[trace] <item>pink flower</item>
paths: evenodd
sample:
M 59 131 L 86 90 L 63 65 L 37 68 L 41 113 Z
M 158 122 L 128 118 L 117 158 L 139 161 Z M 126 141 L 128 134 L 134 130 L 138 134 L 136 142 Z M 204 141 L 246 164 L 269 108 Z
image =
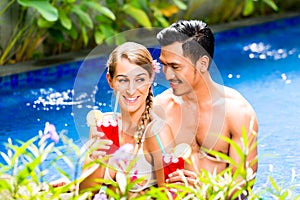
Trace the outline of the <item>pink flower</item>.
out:
M 134 148 L 132 144 L 128 144 L 128 143 L 123 145 L 114 153 L 113 158 L 116 162 L 123 161 L 127 161 L 131 159 L 131 156 L 129 156 L 133 153 L 131 153 L 133 149 Z
M 98 195 L 97 193 L 93 199 L 94 200 L 107 200 L 108 199 L 106 194 L 104 193 L 98 193 Z
M 152 62 L 152 66 L 155 73 L 160 73 L 160 69 L 161 69 L 160 63 L 156 60 L 153 60 Z
M 44 131 L 44 135 L 45 139 L 48 139 L 49 138 L 56 143 L 60 142 L 59 141 L 59 136 L 54 125 L 49 123 L 50 122 L 46 122 L 45 125 Z
M 138 170 L 134 171 L 134 175 L 131 177 L 130 182 L 132 182 L 136 180 L 137 180 L 138 171 L 136 171 Z

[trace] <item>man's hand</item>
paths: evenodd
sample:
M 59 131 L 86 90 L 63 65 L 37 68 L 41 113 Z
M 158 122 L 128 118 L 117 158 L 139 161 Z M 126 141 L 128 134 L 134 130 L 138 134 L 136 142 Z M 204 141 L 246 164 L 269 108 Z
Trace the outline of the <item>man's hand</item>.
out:
M 169 175 L 166 180 L 166 183 L 179 184 L 187 186 L 191 186 L 194 187 L 200 184 L 198 179 L 196 173 L 185 169 L 181 169 L 181 170 L 178 169 L 174 172 L 169 174 Z

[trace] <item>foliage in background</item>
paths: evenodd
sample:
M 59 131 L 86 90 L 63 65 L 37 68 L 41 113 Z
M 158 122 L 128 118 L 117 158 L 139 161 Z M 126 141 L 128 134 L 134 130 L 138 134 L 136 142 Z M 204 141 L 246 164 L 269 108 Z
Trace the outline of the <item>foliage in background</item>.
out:
M 42 56 L 59 54 L 65 52 L 76 51 L 104 43 L 107 38 L 109 38 L 123 31 L 139 27 L 151 28 L 152 27 L 165 27 L 169 25 L 167 18 L 171 15 L 178 12 L 179 9 L 185 9 L 186 5 L 179 0 L 162 1 L 136 0 L 120 1 L 108 0 L 45 0 L 36 1 L 24 0 L 13 0 L 11 1 L 2 1 L 0 4 L 0 17 L 13 5 L 17 3 L 20 5 L 18 14 L 19 18 L 14 30 L 9 40 L 5 46 L 1 48 L 0 59 L 0 65 L 28 60 Z M 119 44 L 125 39 L 116 37 L 115 41 L 106 41 L 107 42 Z
M 254 16 L 276 12 L 281 8 L 285 8 L 283 4 L 278 0 L 169 0 L 165 1 L 155 0 L 54 0 L 41 0 L 37 1 L 25 0 L 4 0 L 0 2 L 0 23 L 5 23 L 4 14 L 14 6 L 14 13 L 18 19 L 8 40 L 4 45 L 0 47 L 0 65 L 41 58 L 66 52 L 70 52 L 93 48 L 97 45 L 105 43 L 112 44 L 117 44 L 122 43 L 126 38 L 117 33 L 137 28 L 165 27 L 179 19 L 189 19 L 194 18 L 204 20 L 210 24 L 227 22 L 245 17 Z M 210 11 L 205 16 L 201 15 L 203 11 Z M 117 35 L 113 40 L 107 40 Z
M 38 136 L 32 138 L 25 142 L 19 141 L 19 145 L 13 144 L 12 139 L 8 139 L 7 148 L 7 153 L 1 152 L 1 155 L 7 164 L 1 164 L 0 177 L 0 199 L 7 199 L 78 199 L 82 200 L 91 198 L 92 193 L 88 191 L 79 194 L 78 189 L 80 166 L 88 152 L 85 147 L 79 148 L 61 132 L 59 138 L 54 128 L 46 124 L 44 132 L 40 131 Z M 163 188 L 152 187 L 143 194 L 133 196 L 129 191 L 133 186 L 143 179 L 132 180 L 132 177 L 126 176 L 122 182 L 115 183 L 100 179 L 98 189 L 102 188 L 105 193 L 100 193 L 95 196 L 94 200 L 100 199 L 103 200 L 108 199 L 108 195 L 116 199 L 132 199 L 136 200 L 149 199 L 155 199 L 168 200 L 171 198 L 184 200 L 193 199 L 197 199 L 201 200 L 212 199 L 224 200 L 234 198 L 248 190 L 248 200 L 261 199 L 268 196 L 272 199 L 300 199 L 300 195 L 296 193 L 299 188 L 299 183 L 295 180 L 296 174 L 293 174 L 290 187 L 285 187 L 277 183 L 270 175 L 269 182 L 257 190 L 253 190 L 254 178 L 256 174 L 247 166 L 243 164 L 234 163 L 230 157 L 215 151 L 205 150 L 236 167 L 234 174 L 229 167 L 219 174 L 215 173 L 211 174 L 205 171 L 198 175 L 197 183 L 195 187 L 190 187 L 186 185 L 181 185 L 169 184 Z M 244 147 L 240 148 L 234 142 L 227 138 L 221 138 L 233 146 L 241 158 L 241 160 L 246 160 L 247 155 L 252 147 L 245 149 L 252 140 L 247 138 L 245 129 L 241 140 Z M 53 174 L 53 167 L 62 176 L 71 181 L 64 186 L 53 188 L 46 179 L 46 175 Z M 62 160 L 65 164 L 75 173 L 68 174 L 61 169 L 58 162 Z M 102 183 L 111 184 L 112 188 L 101 187 Z M 98 164 L 103 164 L 101 160 L 93 161 Z M 70 151 L 75 155 L 74 158 L 70 157 Z
M 189 8 L 186 12 L 182 14 L 182 18 L 188 19 L 196 17 L 196 19 L 198 14 L 203 17 L 207 23 L 212 24 L 217 24 L 221 23 L 228 22 L 244 18 L 249 17 L 264 15 L 279 11 L 279 9 L 275 2 L 277 0 L 217 0 L 213 1 L 205 0 L 192 0 L 188 2 L 190 3 Z M 201 15 L 204 11 L 205 15 Z M 210 11 L 208 14 L 206 10 Z

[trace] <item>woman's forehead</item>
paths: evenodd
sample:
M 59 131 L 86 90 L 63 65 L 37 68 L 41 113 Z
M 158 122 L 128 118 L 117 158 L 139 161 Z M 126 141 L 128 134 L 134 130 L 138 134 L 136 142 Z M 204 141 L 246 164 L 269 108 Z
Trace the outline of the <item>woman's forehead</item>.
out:
M 129 62 L 129 60 L 125 58 L 122 58 L 121 60 L 117 62 L 116 69 L 116 75 L 120 74 L 130 76 L 128 75 L 134 76 L 142 74 L 148 74 L 147 71 L 140 66 L 136 64 Z

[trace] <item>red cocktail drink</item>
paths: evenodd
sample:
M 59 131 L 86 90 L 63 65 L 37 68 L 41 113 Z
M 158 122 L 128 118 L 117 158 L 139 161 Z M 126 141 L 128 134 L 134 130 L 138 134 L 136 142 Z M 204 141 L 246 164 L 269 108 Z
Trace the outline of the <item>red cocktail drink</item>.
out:
M 105 135 L 106 139 L 112 140 L 113 143 L 107 151 L 108 154 L 111 154 L 115 152 L 119 147 L 119 136 L 118 123 L 117 118 L 115 119 L 113 119 L 112 113 L 104 113 L 104 116 L 102 122 L 97 122 L 97 131 L 99 132 L 103 132 Z
M 163 156 L 163 162 L 164 172 L 165 180 L 167 179 L 169 174 L 177 170 L 178 169 L 184 169 L 184 159 L 182 157 L 176 158 L 178 157 L 167 156 Z

